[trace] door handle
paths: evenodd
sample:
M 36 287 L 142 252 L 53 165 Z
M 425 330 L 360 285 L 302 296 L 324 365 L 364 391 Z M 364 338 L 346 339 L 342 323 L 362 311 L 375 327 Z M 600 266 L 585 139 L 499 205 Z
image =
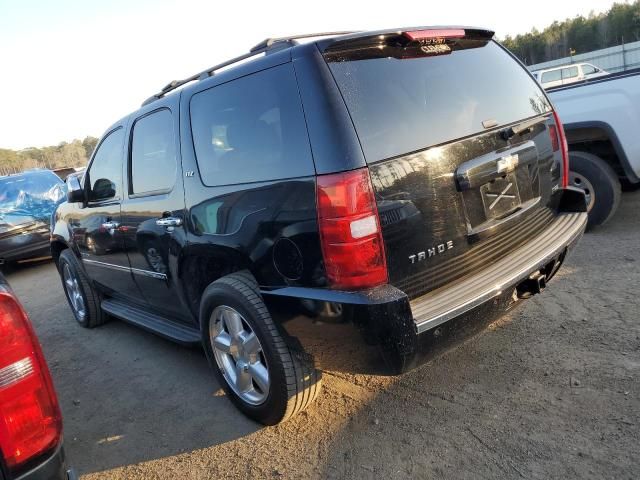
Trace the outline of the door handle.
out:
M 159 226 L 171 227 L 180 226 L 182 225 L 182 219 L 175 217 L 164 217 L 156 220 L 156 224 Z
M 119 223 L 117 222 L 110 221 L 108 222 L 102 223 L 102 228 L 107 229 L 115 229 L 119 227 Z
M 521 144 L 505 150 L 495 151 L 475 158 L 459 165 L 454 174 L 459 191 L 465 191 L 478 187 L 515 170 L 519 166 L 530 165 L 538 162 L 538 153 L 536 145 L 531 139 Z

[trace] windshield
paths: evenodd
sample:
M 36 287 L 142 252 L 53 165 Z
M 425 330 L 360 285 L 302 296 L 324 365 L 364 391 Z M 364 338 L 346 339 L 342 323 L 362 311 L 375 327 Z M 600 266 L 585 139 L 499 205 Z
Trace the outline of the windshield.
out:
M 18 224 L 18 218 L 24 221 L 25 217 L 41 221 L 49 221 L 51 215 L 59 203 L 64 200 L 66 193 L 66 186 L 52 171 L 34 171 L 0 178 L 0 223 Z

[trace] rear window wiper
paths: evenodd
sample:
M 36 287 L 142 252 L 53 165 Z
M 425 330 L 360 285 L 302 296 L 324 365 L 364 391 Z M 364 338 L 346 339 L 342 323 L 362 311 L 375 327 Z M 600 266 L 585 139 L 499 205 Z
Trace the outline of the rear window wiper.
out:
M 545 120 L 545 117 L 538 117 L 536 118 L 522 122 L 518 124 L 504 129 L 500 131 L 500 135 L 504 140 L 508 140 L 517 135 L 522 135 L 530 132 L 533 127 L 537 124 Z

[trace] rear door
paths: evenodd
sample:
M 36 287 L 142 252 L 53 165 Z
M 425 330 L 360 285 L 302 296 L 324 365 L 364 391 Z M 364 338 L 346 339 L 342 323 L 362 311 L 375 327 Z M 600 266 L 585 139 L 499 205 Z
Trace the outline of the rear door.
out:
M 453 37 L 440 30 L 441 37 L 412 38 L 408 35 L 376 36 L 374 49 L 365 40 L 337 42 L 325 49 L 324 55 L 351 114 L 370 172 L 377 199 L 391 282 L 414 297 L 452 281 L 501 257 L 541 228 L 554 216 L 549 206 L 552 193 L 559 185 L 560 165 L 548 129 L 551 108 L 547 98 L 526 70 L 483 31 L 455 31 Z
M 184 238 L 184 193 L 179 155 L 178 124 L 178 95 L 152 103 L 131 122 L 128 135 L 127 161 L 125 171 L 125 200 L 122 206 L 122 230 L 133 276 L 148 303 L 161 314 L 187 321 L 191 319 L 182 304 L 181 293 L 177 280 L 177 260 Z

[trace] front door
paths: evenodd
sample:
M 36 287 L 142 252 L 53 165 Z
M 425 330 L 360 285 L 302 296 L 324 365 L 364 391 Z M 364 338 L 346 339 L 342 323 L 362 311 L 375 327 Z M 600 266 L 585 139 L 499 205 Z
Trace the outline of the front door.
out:
M 76 244 L 79 248 L 83 264 L 91 279 L 97 283 L 105 290 L 121 294 L 135 300 L 144 302 L 130 272 L 128 256 L 124 250 L 123 236 L 121 228 L 122 175 L 123 149 L 125 130 L 122 125 L 107 134 L 97 148 L 84 179 L 88 200 L 85 207 L 78 210 L 78 217 L 71 222 L 72 233 Z
M 184 193 L 179 155 L 177 108 L 177 99 L 170 98 L 155 102 L 132 123 L 129 130 L 128 166 L 125 170 L 126 198 L 122 206 L 122 232 L 134 279 L 151 307 L 159 313 L 181 321 L 191 321 L 189 310 L 185 308 L 177 279 L 178 271 L 177 259 L 185 238 L 184 215 Z

